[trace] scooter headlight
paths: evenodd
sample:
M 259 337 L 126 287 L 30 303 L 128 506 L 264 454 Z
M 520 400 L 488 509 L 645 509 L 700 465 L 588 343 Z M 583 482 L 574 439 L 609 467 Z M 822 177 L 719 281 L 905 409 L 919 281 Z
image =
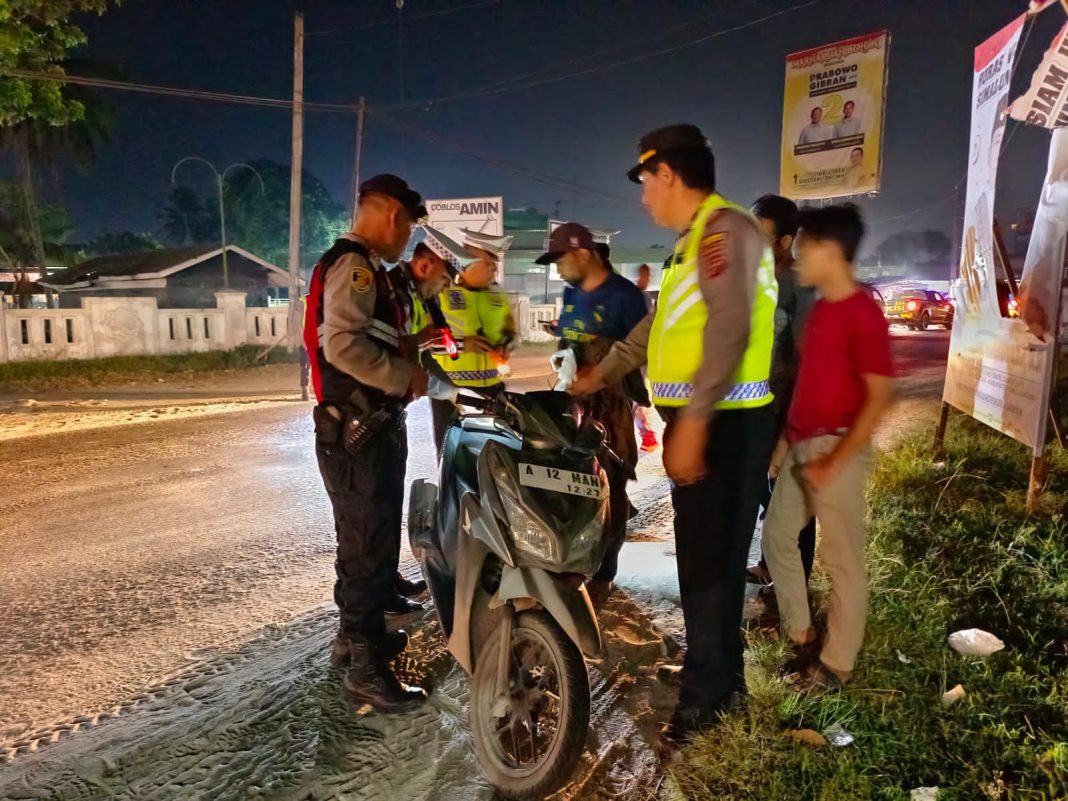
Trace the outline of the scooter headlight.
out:
M 526 510 L 522 502 L 518 487 L 503 460 L 498 453 L 492 451 L 487 454 L 494 481 L 506 516 L 509 530 L 517 549 L 545 562 L 554 563 L 560 559 L 558 539 L 539 519 Z

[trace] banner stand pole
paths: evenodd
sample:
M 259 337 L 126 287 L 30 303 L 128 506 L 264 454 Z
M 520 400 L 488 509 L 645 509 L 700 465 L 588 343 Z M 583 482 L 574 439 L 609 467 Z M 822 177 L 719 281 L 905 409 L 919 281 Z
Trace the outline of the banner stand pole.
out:
M 942 401 L 940 415 L 935 434 L 932 461 L 937 462 L 942 461 L 944 457 L 944 442 L 950 411 L 950 404 L 944 401 Z

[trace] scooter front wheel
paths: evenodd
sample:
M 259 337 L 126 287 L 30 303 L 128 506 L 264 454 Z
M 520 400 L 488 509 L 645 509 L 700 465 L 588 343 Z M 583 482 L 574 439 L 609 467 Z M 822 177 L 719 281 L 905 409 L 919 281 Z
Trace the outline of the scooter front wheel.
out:
M 542 798 L 561 788 L 570 778 L 584 748 L 590 717 L 590 688 L 585 663 L 580 651 L 550 615 L 542 611 L 528 611 L 517 616 L 512 629 L 508 693 L 498 693 L 497 672 L 502 632 L 499 628 L 482 646 L 471 681 L 470 720 L 476 752 L 490 782 L 507 798 L 523 801 Z

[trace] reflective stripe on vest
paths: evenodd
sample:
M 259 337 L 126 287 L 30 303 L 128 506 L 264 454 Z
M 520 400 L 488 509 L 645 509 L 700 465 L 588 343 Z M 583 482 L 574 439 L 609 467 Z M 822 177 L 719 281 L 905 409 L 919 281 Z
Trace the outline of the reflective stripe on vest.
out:
M 744 210 L 714 193 L 702 203 L 688 232 L 677 242 L 672 260 L 673 268 L 663 273 L 658 302 L 648 345 L 648 377 L 652 386 L 654 403 L 662 406 L 681 407 L 689 403 L 693 393 L 693 379 L 702 363 L 704 334 L 708 318 L 708 309 L 701 293 L 699 279 L 699 254 L 707 222 L 716 211 L 728 209 L 744 214 L 757 226 L 755 219 Z M 749 340 L 743 358 L 732 379 L 732 385 L 723 399 L 716 404 L 717 409 L 752 408 L 767 405 L 773 399 L 768 382 L 774 333 L 774 316 L 777 298 L 774 264 L 770 248 L 765 247 L 757 272 L 750 322 Z
M 465 387 L 485 387 L 499 384 L 501 379 L 491 354 L 463 352 L 463 342 L 466 337 L 476 335 L 484 336 L 492 346 L 501 344 L 500 334 L 493 333 L 501 330 L 508 311 L 507 297 L 504 298 L 504 313 L 499 323 L 483 302 L 491 293 L 503 294 L 498 289 L 474 290 L 454 285 L 438 296 L 439 304 L 461 353 L 455 361 L 447 355 L 441 347 L 432 347 L 431 354 L 455 385 Z

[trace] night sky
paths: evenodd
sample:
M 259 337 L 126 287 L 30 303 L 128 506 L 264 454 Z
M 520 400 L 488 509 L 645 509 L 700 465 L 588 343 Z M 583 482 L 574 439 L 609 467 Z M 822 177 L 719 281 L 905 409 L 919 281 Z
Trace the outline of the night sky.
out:
M 933 227 L 952 233 L 955 185 L 963 176 L 967 155 L 972 49 L 1025 8 L 1025 0 L 818 0 L 743 30 L 713 34 L 801 4 L 801 0 L 719 0 L 536 2 L 529 0 L 406 0 L 400 25 L 395 0 L 210 0 L 126 0 L 124 6 L 84 22 L 90 41 L 85 55 L 120 66 L 132 81 L 273 97 L 291 96 L 293 10 L 304 7 L 306 31 L 305 100 L 349 104 L 365 94 L 369 104 L 442 138 L 558 178 L 565 186 L 547 185 L 395 131 L 369 116 L 362 174 L 397 171 L 427 197 L 502 194 L 507 208 L 531 206 L 585 223 L 622 229 L 621 241 L 635 245 L 670 242 L 673 236 L 649 223 L 639 202 L 639 189 L 625 180 L 640 134 L 660 125 L 685 121 L 699 125 L 714 145 L 723 194 L 745 204 L 764 192 L 777 191 L 784 59 L 791 52 L 884 28 L 892 35 L 882 194 L 860 202 L 874 229 L 867 244 L 872 247 L 892 231 Z M 187 155 L 201 155 L 220 165 L 263 157 L 289 163 L 291 122 L 288 111 L 108 91 L 118 115 L 114 138 L 89 174 L 71 174 L 65 183 L 65 197 L 83 239 L 106 230 L 156 230 L 173 163 Z M 338 200 L 348 204 L 352 182 L 355 117 L 323 112 L 307 113 L 305 166 L 322 179 Z M 1012 122 L 1001 171 L 1000 213 L 1007 216 L 1034 203 L 1045 166 L 1048 133 Z M 1055 8 L 1034 24 L 1017 70 L 1013 96 L 1028 84 L 1033 68 L 1065 17 Z M 564 76 L 561 80 L 475 97 L 432 103 L 422 102 L 499 84 L 527 83 Z M 207 189 L 207 176 L 189 166 L 183 181 Z M 614 197 L 592 199 L 571 193 L 569 183 Z

